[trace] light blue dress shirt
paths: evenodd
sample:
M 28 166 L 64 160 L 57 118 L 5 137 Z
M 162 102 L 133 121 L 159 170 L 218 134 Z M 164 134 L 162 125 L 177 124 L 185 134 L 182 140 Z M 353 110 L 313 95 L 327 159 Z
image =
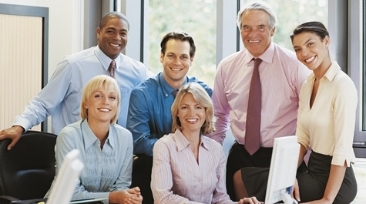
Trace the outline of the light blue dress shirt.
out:
M 174 100 L 173 92 L 174 90 L 165 80 L 162 73 L 160 73 L 137 86 L 131 93 L 126 127 L 132 133 L 134 141 L 134 154 L 145 154 L 152 157 L 153 147 L 157 140 L 166 134 L 171 133 L 172 127 L 172 123 L 171 106 Z M 206 90 L 210 97 L 212 96 L 212 89 L 203 82 L 194 77 L 186 76 L 185 84 L 191 82 L 197 82 Z
M 131 184 L 133 153 L 133 145 L 131 133 L 126 129 L 118 125 L 110 125 L 109 134 L 102 150 L 100 147 L 101 144 L 99 139 L 94 134 L 90 128 L 86 119 L 66 126 L 58 135 L 55 149 L 56 155 L 56 177 L 58 167 L 60 167 L 67 153 L 74 149 L 80 150 L 80 160 L 84 163 L 84 167 L 81 172 L 80 177 L 74 192 L 72 200 L 92 198 L 104 198 L 108 199 L 109 192 L 119 190 L 128 189 Z
M 13 125 L 21 125 L 26 131 L 44 121 L 48 116 L 52 116 L 52 132 L 58 134 L 64 126 L 80 120 L 79 112 L 81 99 L 83 88 L 90 79 L 98 75 L 109 75 L 108 68 L 112 60 L 107 56 L 97 46 L 82 51 L 66 57 L 57 65 L 57 68 L 47 85 L 35 96 L 25 108 L 23 113 L 15 118 Z M 121 111 L 118 119 L 118 123 L 125 128 L 130 93 L 134 87 L 152 75 L 142 63 L 122 54 L 115 59 L 116 63 L 115 77 L 121 92 Z

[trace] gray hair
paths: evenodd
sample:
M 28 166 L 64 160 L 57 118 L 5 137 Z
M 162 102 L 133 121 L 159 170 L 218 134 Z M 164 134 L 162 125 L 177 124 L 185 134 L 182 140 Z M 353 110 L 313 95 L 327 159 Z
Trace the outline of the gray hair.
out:
M 237 16 L 237 25 L 240 31 L 241 29 L 241 23 L 242 25 L 241 19 L 242 15 L 245 11 L 252 10 L 261 10 L 265 12 L 269 15 L 269 22 L 268 22 L 271 28 L 274 28 L 276 25 L 277 19 L 276 14 L 272 7 L 267 3 L 263 1 L 253 1 L 240 9 Z

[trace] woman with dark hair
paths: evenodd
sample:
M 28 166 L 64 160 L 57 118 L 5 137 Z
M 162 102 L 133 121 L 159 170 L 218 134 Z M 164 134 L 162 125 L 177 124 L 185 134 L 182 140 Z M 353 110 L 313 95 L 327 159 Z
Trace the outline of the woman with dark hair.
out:
M 304 156 L 308 149 L 312 150 L 308 164 L 308 173 L 297 173 L 297 185 L 295 185 L 294 196 L 299 201 L 313 203 L 337 203 L 342 204 L 349 203 L 355 198 L 357 191 L 357 185 L 351 164 L 355 161 L 355 157 L 352 146 L 354 133 L 357 102 L 357 92 L 354 84 L 349 76 L 343 72 L 337 62 L 331 60 L 328 47 L 330 43 L 329 33 L 323 24 L 319 22 L 306 22 L 296 27 L 291 36 L 292 43 L 298 59 L 312 71 L 312 73 L 303 84 L 301 88 L 296 135 L 301 146 L 299 158 L 299 165 L 303 160 Z
M 211 99 L 203 87 L 197 83 L 188 83 L 180 88 L 171 108 L 173 121 L 172 128 L 172 133 L 161 138 L 155 143 L 153 154 L 153 162 L 151 186 L 155 203 L 160 204 L 183 203 L 230 204 L 234 203 L 226 192 L 225 181 L 225 170 L 226 158 L 222 146 L 215 141 L 205 136 L 213 131 L 214 127 L 213 120 L 213 109 Z M 259 203 L 255 197 L 241 199 L 238 203 L 248 203 L 255 204 Z

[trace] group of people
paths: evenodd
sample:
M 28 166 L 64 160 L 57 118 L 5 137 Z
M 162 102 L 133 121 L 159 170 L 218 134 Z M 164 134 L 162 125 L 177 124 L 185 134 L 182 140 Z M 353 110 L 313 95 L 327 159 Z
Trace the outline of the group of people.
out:
M 55 149 L 57 168 L 61 165 L 66 154 L 73 149 L 80 149 L 81 159 L 85 164 L 74 192 L 73 199 L 96 198 L 106 198 L 108 203 L 234 203 L 259 203 L 264 200 L 274 139 L 282 136 L 297 135 L 301 148 L 299 157 L 297 178 L 293 188 L 293 195 L 296 200 L 307 203 L 351 203 L 357 192 L 357 185 L 352 167 L 355 157 L 352 146 L 357 104 L 357 92 L 353 82 L 340 68 L 336 61 L 331 60 L 329 53 L 330 35 L 321 22 L 306 22 L 296 27 L 290 37 L 295 53 L 271 41 L 276 29 L 276 14 L 266 2 L 256 1 L 245 6 L 238 12 L 237 23 L 245 49 L 232 54 L 221 61 L 218 67 L 213 89 L 195 77 L 186 76 L 194 59 L 196 49 L 193 38 L 185 32 L 171 32 L 165 35 L 161 42 L 160 62 L 163 66 L 163 71 L 153 76 L 143 64 L 120 53 L 126 46 L 130 24 L 123 14 L 116 12 L 108 13 L 103 17 L 97 30 L 98 45 L 67 57 L 61 61 L 49 82 L 26 107 L 22 115 L 16 117 L 13 126 L 0 132 L 0 139 L 11 138 L 10 151 L 24 132 L 51 116 L 53 132 L 58 135 Z M 221 145 L 230 126 L 235 139 L 227 159 Z M 258 144 L 253 148 L 250 138 L 255 138 Z M 310 151 L 310 159 L 305 164 L 304 157 Z M 252 99 L 257 92 L 260 98 Z M 250 122 L 255 117 L 257 122 Z

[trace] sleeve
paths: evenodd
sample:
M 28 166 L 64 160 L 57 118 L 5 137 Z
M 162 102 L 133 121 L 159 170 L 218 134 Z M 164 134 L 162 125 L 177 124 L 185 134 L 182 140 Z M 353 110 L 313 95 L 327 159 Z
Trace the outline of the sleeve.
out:
M 335 145 L 333 153 L 333 158 L 331 163 L 334 165 L 338 165 L 343 166 L 346 161 L 348 168 L 354 158 L 354 154 L 352 146 L 354 135 L 355 124 L 357 103 L 357 92 L 352 80 L 347 77 L 347 78 L 341 81 L 338 86 L 339 91 L 338 91 L 334 100 L 334 127 Z
M 173 193 L 172 191 L 173 183 L 173 174 L 171 170 L 170 158 L 170 154 L 169 149 L 165 143 L 161 139 L 154 145 L 153 164 L 152 173 L 151 188 L 155 203 L 166 204 L 196 203 L 198 202 L 192 202 L 185 198 Z
M 117 156 L 121 157 L 116 161 L 122 160 L 122 166 L 119 172 L 116 172 L 120 174 L 119 175 L 114 185 L 110 188 L 110 192 L 113 191 L 122 190 L 130 188 L 132 177 L 132 172 L 133 152 L 133 147 L 132 136 L 130 132 L 124 132 L 123 131 L 122 136 L 124 140 L 119 142 L 123 144 L 121 148 L 121 154 Z
M 67 153 L 74 149 L 77 149 L 77 145 L 75 145 L 79 142 L 75 140 L 75 138 L 79 138 L 80 136 L 77 131 L 72 131 L 67 127 L 66 126 L 59 134 L 57 138 L 55 150 L 56 152 L 56 162 L 57 168 L 61 167 L 61 165 Z M 109 192 L 95 192 L 97 193 L 87 191 L 82 184 L 80 179 L 78 179 L 74 192 L 72 199 L 75 200 L 79 199 L 98 198 L 108 198 L 108 196 Z
M 76 145 L 75 139 L 77 136 L 73 131 L 72 132 L 68 126 L 64 128 L 63 128 L 57 137 L 56 142 L 55 150 L 56 162 L 56 166 L 58 170 L 60 168 L 65 157 L 67 153 L 68 153 L 72 150 L 77 148 Z
M 127 119 L 127 123 L 126 128 L 132 133 L 134 145 L 134 154 L 145 154 L 152 157 L 152 151 L 154 145 L 158 138 L 150 138 L 149 116 L 149 112 L 147 103 L 143 92 L 137 89 L 134 89 L 131 94 L 130 98 L 128 114 Z
M 215 131 L 207 136 L 219 142 L 222 146 L 224 140 L 226 136 L 226 131 L 228 130 L 229 120 L 229 109 L 230 107 L 226 98 L 224 87 L 224 83 L 225 77 L 223 73 L 223 69 L 221 64 L 220 63 L 214 82 L 214 87 L 212 97 L 213 106 L 214 110 L 214 115 L 216 120 L 215 123 Z
M 213 196 L 212 203 L 223 204 L 231 204 L 235 202 L 231 201 L 229 195 L 227 194 L 226 187 L 226 157 L 224 151 L 221 149 L 219 164 L 216 171 L 216 175 L 218 180 L 218 182 L 215 189 L 213 193 Z
M 148 79 L 149 78 L 154 76 L 155 74 L 146 67 L 145 64 L 139 61 L 125 55 L 122 56 L 127 57 L 132 61 L 132 64 L 135 64 L 133 65 L 139 68 L 139 73 L 140 73 L 139 77 L 141 81 L 140 82 L 140 83 Z
M 213 91 L 211 87 L 209 86 L 204 82 L 199 80 L 194 77 L 193 76 L 194 81 L 201 85 L 206 91 L 207 93 L 210 97 L 211 99 L 212 97 L 212 95 Z
M 145 77 L 142 77 L 144 82 L 144 80 L 146 80 L 151 77 L 155 76 L 155 74 L 144 66 L 143 72 L 142 75 L 143 76 Z
M 69 63 L 65 59 L 59 63 L 55 72 L 48 83 L 29 103 L 25 108 L 22 114 L 17 116 L 14 121 L 12 125 L 21 125 L 26 131 L 34 126 L 39 124 L 45 120 L 57 107 L 65 98 L 67 94 L 69 88 L 72 75 Z

